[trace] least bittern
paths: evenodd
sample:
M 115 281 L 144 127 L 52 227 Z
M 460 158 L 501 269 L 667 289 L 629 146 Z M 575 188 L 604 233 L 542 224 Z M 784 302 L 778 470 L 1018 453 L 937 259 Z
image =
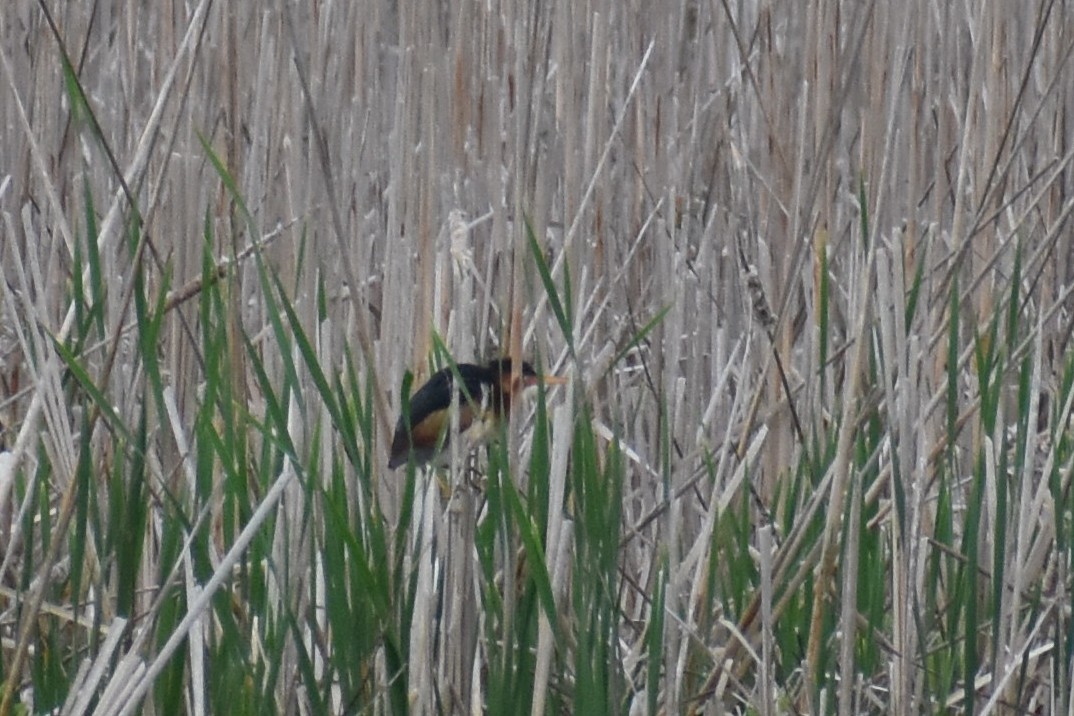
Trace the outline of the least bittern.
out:
M 542 382 L 549 385 L 566 383 L 566 379 L 556 376 L 539 376 L 528 362 L 522 362 L 516 378 L 512 379 L 512 360 L 500 357 L 484 366 L 464 363 L 437 371 L 409 400 L 409 411 L 400 415 L 394 433 L 388 467 L 393 469 L 406 464 L 411 455 L 415 464 L 440 463 L 448 453 L 452 405 L 458 406 L 459 434 L 466 437 L 471 444 L 476 444 L 489 435 L 496 422 L 509 414 L 513 399 L 527 388 Z

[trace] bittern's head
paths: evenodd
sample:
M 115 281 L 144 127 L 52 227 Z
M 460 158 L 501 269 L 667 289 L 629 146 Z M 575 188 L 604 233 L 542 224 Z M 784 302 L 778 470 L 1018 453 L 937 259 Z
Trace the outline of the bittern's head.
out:
M 504 357 L 493 360 L 487 364 L 486 368 L 492 381 L 504 395 L 513 395 L 521 392 L 540 383 L 547 385 L 565 384 L 567 379 L 554 375 L 539 376 L 529 362 L 522 361 L 518 369 L 518 376 L 514 376 L 514 362 L 509 358 Z

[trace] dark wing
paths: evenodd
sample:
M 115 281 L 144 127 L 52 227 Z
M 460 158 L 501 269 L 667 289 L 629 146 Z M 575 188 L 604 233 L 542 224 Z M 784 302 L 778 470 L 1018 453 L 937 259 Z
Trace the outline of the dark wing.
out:
M 406 463 L 409 452 L 413 450 L 416 462 L 427 462 L 435 456 L 441 435 L 448 423 L 453 392 L 458 396 L 460 432 L 468 429 L 475 419 L 476 411 L 473 405 L 480 405 L 486 377 L 484 367 L 469 364 L 457 364 L 457 370 L 462 383 L 456 391 L 456 377 L 451 368 L 445 368 L 435 373 L 410 399 L 408 411 L 401 414 L 395 428 L 388 467 L 392 469 Z

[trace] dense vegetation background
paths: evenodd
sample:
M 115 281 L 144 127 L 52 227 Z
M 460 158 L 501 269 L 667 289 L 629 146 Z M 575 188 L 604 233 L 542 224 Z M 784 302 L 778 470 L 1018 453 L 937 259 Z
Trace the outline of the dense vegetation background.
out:
M 0 712 L 125 713 L 1068 713 L 1072 705 L 1074 500 L 1071 489 L 1074 86 L 1074 13 L 1067 2 L 830 2 L 669 0 L 665 2 L 153 2 L 14 0 L 0 14 L 0 494 Z M 517 410 L 501 441 L 437 474 L 386 470 L 387 444 L 404 388 L 443 364 L 517 354 L 572 379 Z

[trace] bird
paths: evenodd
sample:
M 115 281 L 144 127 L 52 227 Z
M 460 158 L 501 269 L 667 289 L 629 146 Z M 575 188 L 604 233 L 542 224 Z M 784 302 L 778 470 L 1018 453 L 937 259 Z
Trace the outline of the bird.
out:
M 465 363 L 439 370 L 410 397 L 409 411 L 403 410 L 395 427 L 387 468 L 394 469 L 406 464 L 412 455 L 415 465 L 440 464 L 449 453 L 450 411 L 453 403 L 458 406 L 459 433 L 475 444 L 487 437 L 496 422 L 509 414 L 513 399 L 526 389 L 542 382 L 547 385 L 564 384 L 566 379 L 555 375 L 539 376 L 530 363 L 523 361 L 519 367 L 517 380 L 512 378 L 514 364 L 510 358 L 497 358 L 484 365 Z

